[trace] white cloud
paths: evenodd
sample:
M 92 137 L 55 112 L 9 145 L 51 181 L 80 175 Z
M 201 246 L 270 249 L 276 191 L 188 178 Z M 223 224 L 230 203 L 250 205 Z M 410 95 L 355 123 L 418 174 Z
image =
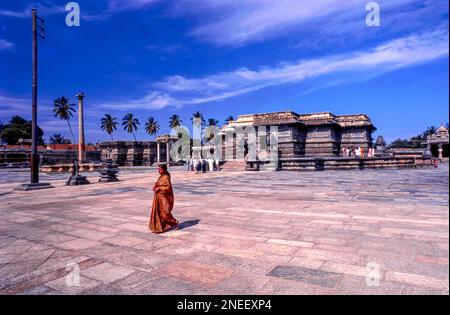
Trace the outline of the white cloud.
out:
M 141 108 L 160 109 L 169 106 L 178 106 L 180 105 L 177 100 L 172 98 L 169 94 L 163 92 L 155 91 L 142 98 L 135 100 L 125 100 L 121 102 L 113 102 L 101 104 L 98 106 L 102 108 L 116 109 L 120 109 L 124 110 L 129 109 L 137 109 Z
M 18 115 L 31 116 L 31 95 L 29 98 L 17 97 L 13 97 L 2 94 L 0 94 L 0 120 L 8 119 L 14 115 Z M 46 114 L 51 112 L 53 108 L 51 106 L 49 101 L 44 100 L 38 100 L 38 110 L 42 113 Z
M 299 60 L 292 62 L 284 62 L 272 67 L 261 67 L 257 69 L 242 68 L 229 72 L 224 72 L 199 78 L 188 78 L 178 75 L 169 77 L 165 80 L 154 84 L 155 89 L 146 96 L 140 99 L 117 103 L 101 104 L 100 107 L 113 108 L 159 109 L 168 106 L 178 107 L 189 104 L 200 104 L 225 99 L 272 86 L 297 83 L 327 75 L 335 75 L 334 81 L 341 82 L 350 77 L 364 79 L 401 68 L 423 63 L 448 55 L 448 49 L 449 40 L 447 28 L 441 28 L 431 32 L 412 35 L 387 42 L 366 51 L 358 51 L 318 58 Z
M 109 0 L 106 9 L 99 13 L 95 14 L 83 14 L 83 18 L 89 21 L 105 20 L 113 16 L 122 12 L 129 11 L 139 10 L 145 8 L 154 4 L 162 0 Z
M 31 15 L 31 11 L 30 13 L 23 11 L 18 11 L 4 10 L 0 10 L 0 16 L 4 16 L 13 17 L 23 18 L 27 17 Z
M 4 39 L 0 39 L 0 50 L 4 50 L 13 48 L 14 44 L 11 42 Z
M 36 8 L 39 16 L 43 16 L 55 14 L 65 12 L 65 4 L 55 4 L 50 1 L 44 1 L 46 0 L 36 3 L 28 4 L 22 11 L 2 10 L 0 8 L 0 16 L 14 17 L 19 18 L 26 18 L 31 16 L 31 9 Z
M 354 33 L 355 28 L 364 27 L 367 0 L 301 0 L 256 0 L 236 1 L 218 0 L 214 1 L 208 0 L 178 0 L 172 12 L 176 16 L 196 16 L 200 21 L 194 29 L 191 34 L 203 40 L 220 45 L 241 45 L 249 42 L 269 39 L 285 33 L 300 34 L 311 37 L 312 33 L 317 34 L 324 32 L 330 32 L 335 36 Z M 420 1 L 416 0 L 379 0 L 383 23 L 387 16 L 400 14 L 413 5 L 416 11 L 422 8 L 435 5 L 439 0 Z M 409 19 L 402 24 L 417 23 L 417 20 Z
M 112 10 L 122 11 L 129 10 L 133 10 L 140 9 L 147 6 L 154 4 L 156 2 L 161 1 L 159 0 L 109 0 L 109 8 Z
M 0 108 L 1 110 L 0 115 L 5 114 L 9 114 L 9 113 L 13 114 L 19 112 L 21 112 L 29 108 L 31 113 L 31 99 L 17 98 L 15 98 L 3 95 L 0 94 Z

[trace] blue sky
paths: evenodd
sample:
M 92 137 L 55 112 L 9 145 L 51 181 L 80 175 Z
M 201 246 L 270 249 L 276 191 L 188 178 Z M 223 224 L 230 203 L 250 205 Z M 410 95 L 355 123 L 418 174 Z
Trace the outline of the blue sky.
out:
M 430 0 L 426 1 L 402 0 L 379 1 L 381 24 L 378 28 L 365 25 L 367 1 L 310 0 L 242 0 L 78 0 L 81 11 L 81 26 L 66 27 L 66 1 L 50 0 L 40 1 L 0 0 L 0 121 L 7 121 L 15 113 L 30 119 L 31 73 L 31 8 L 35 5 L 40 16 L 45 19 L 46 39 L 39 42 L 39 122 L 47 139 L 54 133 L 60 132 L 68 137 L 67 125 L 52 116 L 52 101 L 63 94 L 75 101 L 75 94 L 82 91 L 87 95 L 85 103 L 86 137 L 89 142 L 105 141 L 110 137 L 100 129 L 100 118 L 107 112 L 120 119 L 128 112 L 134 112 L 142 123 L 136 135 L 139 140 L 149 140 L 143 129 L 144 122 L 150 115 L 160 122 L 162 133 L 169 133 L 168 118 L 176 112 L 189 127 L 191 114 L 198 109 L 207 118 L 217 118 L 222 124 L 226 116 L 291 109 L 299 113 L 330 111 L 336 114 L 367 113 L 378 129 L 375 135 L 382 134 L 388 141 L 413 136 L 429 126 L 447 122 L 449 113 L 448 1 Z M 120 128 L 113 135 L 115 139 L 131 140 L 132 136 Z M 71 121 L 75 127 L 78 121 L 75 116 Z

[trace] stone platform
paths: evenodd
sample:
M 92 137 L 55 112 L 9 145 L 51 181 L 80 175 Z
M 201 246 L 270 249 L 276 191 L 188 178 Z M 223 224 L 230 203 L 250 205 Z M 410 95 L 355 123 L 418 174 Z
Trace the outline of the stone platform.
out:
M 390 169 L 413 168 L 434 167 L 434 163 L 435 159 L 431 157 L 417 156 L 408 156 L 387 157 L 356 158 L 334 157 L 298 157 L 280 158 L 278 161 L 277 170 L 298 171 L 320 171 L 324 170 L 377 169 Z M 251 160 L 247 160 L 245 165 L 242 170 L 247 169 L 245 170 L 255 171 L 267 169 L 270 159 L 265 161 Z
M 151 234 L 147 229 L 152 197 L 151 188 L 157 177 L 156 170 L 122 174 L 120 183 L 99 183 L 77 187 L 65 187 L 63 179 L 50 182 L 56 187 L 50 193 L 11 191 L 19 182 L 0 183 L 0 294 L 449 294 L 449 214 L 448 165 L 442 165 L 437 169 L 365 170 L 314 172 L 219 172 L 196 174 L 172 167 L 172 177 L 175 193 L 174 215 L 181 223 L 181 229 L 159 235 Z M 75 262 L 80 270 L 80 286 L 67 286 L 66 277 Z M 93 184 L 98 178 L 97 174 L 87 174 Z

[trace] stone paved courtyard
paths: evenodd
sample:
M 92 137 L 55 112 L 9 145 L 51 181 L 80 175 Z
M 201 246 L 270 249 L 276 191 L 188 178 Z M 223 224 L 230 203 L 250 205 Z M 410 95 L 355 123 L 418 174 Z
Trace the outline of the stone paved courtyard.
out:
M 178 169 L 173 169 L 172 176 L 175 192 L 174 216 L 182 222 L 180 230 L 154 235 L 147 230 L 152 197 L 151 188 L 157 177 L 155 169 L 119 173 L 121 182 L 97 184 L 80 187 L 66 187 L 61 176 L 51 180 L 56 189 L 28 192 L 13 192 L 12 188 L 23 179 L 11 174 L 6 181 L 0 181 L 0 294 L 449 294 L 449 254 L 448 165 L 441 165 L 438 169 L 305 172 L 218 172 L 198 175 Z M 66 276 L 72 269 L 65 270 L 68 263 L 77 263 L 81 273 L 80 286 L 66 286 Z M 88 175 L 92 183 L 98 178 L 97 173 Z M 381 279 L 376 282 L 377 265 Z

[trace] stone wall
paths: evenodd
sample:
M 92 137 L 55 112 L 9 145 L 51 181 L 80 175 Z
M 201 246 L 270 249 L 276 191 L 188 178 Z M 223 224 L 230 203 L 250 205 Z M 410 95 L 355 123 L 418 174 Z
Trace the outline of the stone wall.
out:
M 339 127 L 335 125 L 323 125 L 319 126 L 309 127 L 306 129 L 305 152 L 304 156 L 338 156 L 340 149 L 340 142 L 339 144 L 340 132 Z
M 368 116 L 363 114 L 349 115 L 335 115 L 329 112 L 324 112 L 300 115 L 291 111 L 246 115 L 239 116 L 237 120 L 230 123 L 222 128 L 223 133 L 228 133 L 234 130 L 242 130 L 242 128 L 255 127 L 257 132 L 261 132 L 261 128 L 269 129 L 270 125 L 278 127 L 278 150 L 279 158 L 304 157 L 336 157 L 341 156 L 342 148 L 347 147 L 361 147 L 366 153 L 369 147 L 372 147 L 372 133 L 376 130 Z M 235 152 L 236 144 L 229 136 L 224 146 L 228 149 L 228 152 Z M 239 159 L 234 153 L 232 158 Z M 230 158 L 225 158 L 225 160 L 230 160 Z M 258 139 L 262 138 L 257 136 Z
M 101 143 L 100 142 L 101 153 L 102 159 L 107 159 L 109 158 L 113 160 L 113 163 L 119 166 L 130 166 L 149 165 L 153 164 L 156 159 L 156 142 L 152 141 L 106 141 Z
M 290 157 L 297 156 L 305 154 L 305 143 L 306 135 L 304 130 L 299 128 L 298 125 L 292 124 L 287 125 L 282 125 L 278 126 L 278 141 L 279 157 Z
M 29 161 L 31 150 L 27 149 L 8 149 L 0 151 L 0 166 L 7 167 L 29 167 Z M 73 161 L 72 160 L 77 158 L 77 150 L 38 150 L 41 157 L 41 165 L 69 164 Z M 101 150 L 95 151 L 86 151 L 86 159 L 87 163 L 93 163 L 101 161 Z
M 341 141 L 340 146 L 341 148 L 350 147 L 359 147 L 363 148 L 364 152 L 368 152 L 368 148 L 372 146 L 372 138 L 371 136 L 372 132 L 369 128 L 365 126 L 359 127 L 348 127 L 342 128 L 341 135 Z

